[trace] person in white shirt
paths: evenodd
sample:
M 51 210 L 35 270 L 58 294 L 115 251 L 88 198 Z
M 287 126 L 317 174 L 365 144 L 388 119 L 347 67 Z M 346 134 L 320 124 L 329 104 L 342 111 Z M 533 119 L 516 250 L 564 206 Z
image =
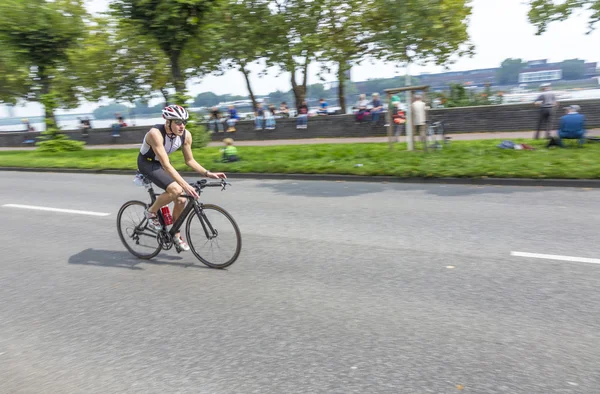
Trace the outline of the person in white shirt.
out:
M 539 135 L 544 125 L 545 127 L 545 138 L 549 139 L 553 121 L 553 113 L 558 104 L 555 94 L 551 92 L 551 85 L 548 83 L 541 85 L 542 92 L 534 103 L 536 106 L 540 107 L 539 119 L 537 129 L 534 136 L 535 139 L 539 139 Z
M 420 95 L 416 95 L 412 104 L 412 122 L 415 127 L 416 134 L 420 135 L 421 141 L 423 145 L 425 151 L 427 151 L 426 134 L 426 104 L 422 101 L 422 97 Z

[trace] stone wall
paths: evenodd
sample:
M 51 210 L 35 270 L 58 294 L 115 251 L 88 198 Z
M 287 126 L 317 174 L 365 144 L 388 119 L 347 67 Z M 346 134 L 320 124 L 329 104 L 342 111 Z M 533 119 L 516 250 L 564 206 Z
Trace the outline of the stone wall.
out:
M 450 133 L 479 132 L 520 131 L 536 130 L 537 125 L 539 108 L 531 104 L 512 104 L 504 105 L 452 108 L 431 110 L 431 120 L 444 120 L 446 125 L 445 130 Z M 553 119 L 553 129 L 557 129 L 560 116 L 564 114 L 563 107 L 573 104 L 581 105 L 581 112 L 587 117 L 587 129 L 600 128 L 600 99 L 593 100 L 562 102 Z
M 263 140 L 342 137 L 362 137 L 385 136 L 387 132 L 382 123 L 376 127 L 368 122 L 356 123 L 353 115 L 332 115 L 330 116 L 309 118 L 308 129 L 296 129 L 296 118 L 286 119 L 277 119 L 277 126 L 275 130 L 254 131 L 254 121 L 243 121 L 238 124 L 236 133 L 212 133 L 212 140 L 217 141 L 229 136 L 237 140 Z M 445 120 L 447 133 L 515 131 L 530 131 L 536 128 L 539 110 L 531 104 L 512 104 L 508 105 L 436 109 L 430 111 L 430 119 L 435 120 Z M 112 129 L 93 129 L 87 138 L 83 137 L 80 131 L 65 131 L 67 135 L 76 140 L 82 140 L 91 145 L 114 144 L 131 144 L 140 143 L 151 126 L 124 127 L 120 132 L 120 137 L 112 137 Z M 40 132 L 0 132 L 0 146 L 5 147 L 25 146 L 24 142 L 39 136 Z M 582 113 L 586 115 L 588 129 L 600 127 L 600 100 L 577 101 L 582 108 Z M 553 129 L 557 127 L 559 116 L 555 116 Z M 561 108 L 556 114 L 561 116 L 563 112 Z

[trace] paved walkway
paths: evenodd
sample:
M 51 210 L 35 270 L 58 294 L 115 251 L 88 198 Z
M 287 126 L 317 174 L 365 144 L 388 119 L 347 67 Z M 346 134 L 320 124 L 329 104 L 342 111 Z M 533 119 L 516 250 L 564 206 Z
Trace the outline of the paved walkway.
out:
M 362 138 L 322 138 L 300 139 L 268 140 L 235 141 L 236 146 L 266 146 L 289 145 L 324 144 L 365 143 L 377 143 L 388 142 L 388 137 L 364 137 Z M 500 132 L 478 133 L 466 133 L 448 134 L 453 140 L 475 140 L 533 138 L 533 131 L 525 132 Z M 137 144 L 88 145 L 85 149 L 124 149 L 139 148 L 141 143 Z M 0 147 L 0 151 L 23 150 L 32 150 L 36 148 L 32 147 Z M 594 136 L 600 136 L 600 129 L 589 130 L 587 135 Z M 210 142 L 208 146 L 223 146 L 222 142 L 217 141 L 215 142 Z M 401 136 L 400 141 L 405 142 L 406 138 Z M 230 136 L 235 140 L 235 134 Z

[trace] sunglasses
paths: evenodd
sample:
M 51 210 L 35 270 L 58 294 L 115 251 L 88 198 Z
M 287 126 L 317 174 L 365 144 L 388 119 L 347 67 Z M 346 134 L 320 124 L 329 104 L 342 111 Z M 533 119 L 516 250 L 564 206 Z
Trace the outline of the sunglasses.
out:
M 179 120 L 174 120 L 175 124 L 178 125 L 186 125 L 187 123 L 187 121 Z

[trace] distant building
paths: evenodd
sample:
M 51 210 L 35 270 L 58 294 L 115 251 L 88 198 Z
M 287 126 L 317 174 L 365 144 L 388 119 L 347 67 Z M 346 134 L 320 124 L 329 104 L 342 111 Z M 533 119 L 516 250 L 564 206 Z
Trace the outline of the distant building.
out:
M 524 72 L 519 73 L 519 83 L 529 83 L 542 82 L 553 81 L 562 79 L 562 69 L 548 69 L 546 70 Z
M 478 69 L 473 70 L 449 72 L 432 74 L 427 72 L 418 76 L 421 84 L 428 85 L 433 89 L 445 89 L 450 83 L 457 83 L 465 85 L 478 86 L 482 86 L 488 84 L 497 85 L 497 74 L 500 67 L 496 68 Z M 552 63 L 548 63 L 547 59 L 529 60 L 519 75 L 519 83 L 537 83 L 561 80 L 563 77 L 562 66 L 562 62 Z M 584 79 L 590 79 L 600 75 L 597 68 L 597 62 L 588 62 L 584 63 L 585 69 Z

